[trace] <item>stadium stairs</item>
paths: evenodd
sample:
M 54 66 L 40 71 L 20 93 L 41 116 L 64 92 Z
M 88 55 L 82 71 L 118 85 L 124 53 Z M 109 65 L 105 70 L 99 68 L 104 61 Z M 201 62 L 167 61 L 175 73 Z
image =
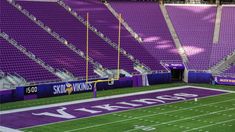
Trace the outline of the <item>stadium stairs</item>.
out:
M 112 40 L 117 40 L 119 39 L 115 36 L 118 36 L 117 32 L 118 30 L 113 31 L 113 28 L 106 30 L 108 28 L 106 27 L 115 26 L 117 25 L 102 25 L 100 22 L 96 23 L 96 21 L 100 21 L 96 18 L 97 16 L 95 15 L 102 16 L 100 15 L 105 16 L 105 19 L 109 19 L 110 20 L 107 16 L 108 12 L 107 14 L 107 9 L 106 12 L 99 15 L 99 13 L 96 14 L 92 12 L 90 14 L 90 18 L 93 17 L 93 19 L 90 19 L 90 23 L 89 28 L 94 32 L 108 44 L 115 49 L 118 50 L 117 41 L 115 42 Z M 141 60 L 136 59 L 135 55 L 132 54 L 123 48 L 123 40 L 121 40 L 121 50 L 120 52 L 125 56 L 132 61 L 134 65 L 134 69 L 141 73 L 147 73 L 151 71 L 151 69 L 146 65 L 140 61 Z M 80 7 L 76 7 L 79 6 L 69 3 L 74 1 L 68 1 L 62 2 L 64 1 L 58 1 L 58 3 L 68 11 L 75 17 L 80 21 L 86 26 L 86 20 L 83 19 L 87 17 L 86 16 L 87 11 L 76 11 L 72 9 L 80 9 Z M 121 36 L 125 30 L 121 29 Z M 94 9 L 100 7 L 94 7 L 97 5 L 92 5 Z M 117 23 L 118 25 L 118 20 L 117 22 L 116 18 L 114 23 Z M 103 4 L 99 2 L 98 2 L 98 4 Z M 123 38 L 124 35 L 120 37 Z M 93 2 L 95 1 L 91 1 L 89 2 Z M 79 1 L 82 2 L 83 4 L 83 1 Z M 83 8 L 83 7 L 81 8 L 82 10 Z M 111 34 L 111 35 L 109 34 L 110 32 Z M 133 40 L 132 43 L 134 42 L 135 43 Z M 110 16 L 109 14 L 108 16 Z M 126 35 L 125 37 L 127 37 Z M 70 7 L 71 6 L 73 7 Z M 96 25 L 97 24 L 99 25 Z
M 74 80 L 74 79 L 73 75 L 64 69 L 63 71 L 56 69 L 49 65 L 45 62 L 40 59 L 21 45 L 20 45 L 13 39 L 9 37 L 10 36 L 3 32 L 1 32 L 0 35 L 2 38 L 6 40 L 7 41 L 0 40 L 6 45 L 3 45 L 3 50 L 7 49 L 15 53 L 19 52 L 19 51 L 23 53 L 23 54 L 18 53 L 17 59 L 21 56 L 22 58 L 17 60 L 19 60 L 18 64 L 20 61 L 27 60 L 27 58 L 27 57 L 33 61 L 35 61 L 30 63 L 26 63 L 27 61 L 24 64 L 26 65 L 21 65 L 22 69 L 20 68 L 6 68 L 10 65 L 15 63 L 17 67 L 16 60 L 9 61 L 11 60 L 9 59 L 5 60 L 1 67 L 7 71 L 9 71 L 8 72 L 5 77 L 6 78 L 4 82 L 12 82 L 9 84 L 15 85 L 13 86 L 18 86 L 41 83 L 44 82 L 44 83 L 49 82 L 70 81 Z M 33 65 L 33 64 L 38 65 L 39 65 L 48 71 L 48 72 L 37 66 L 34 70 Z M 11 52 L 3 52 L 8 55 L 6 56 L 11 56 Z M 9 48 L 8 44 L 14 46 Z M 9 74 L 9 72 L 10 72 L 15 74 L 16 75 Z M 29 68 L 28 64 L 29 65 L 31 66 Z M 19 73 L 21 74 L 19 76 L 18 72 Z M 50 75 L 50 74 L 54 74 L 55 75 Z M 4 57 L 1 58 L 4 59 Z
M 132 36 L 133 37 L 137 40 L 136 41 L 140 42 L 139 43 L 143 42 L 141 37 L 133 30 L 123 18 L 121 18 L 122 20 L 121 21 L 122 25 L 128 30 L 126 31 L 129 31 Z M 116 9 L 113 9 L 111 5 L 106 1 L 105 0 L 104 4 L 113 15 L 119 20 L 120 18 L 119 17 L 120 17 L 119 14 L 114 10 Z
M 235 77 L 235 63 L 234 63 L 230 65 L 232 66 L 231 67 L 227 69 L 221 74 L 219 75 L 231 77 Z
M 164 5 L 160 5 L 160 7 L 166 22 L 171 34 L 173 39 L 175 43 L 176 48 L 178 49 L 178 53 L 180 54 L 181 58 L 181 60 L 185 63 L 189 62 L 188 61 L 187 55 L 185 53 L 184 49 L 182 47 L 178 37 L 170 20 L 166 9 Z M 122 18 L 122 23 L 123 25 L 131 34 L 140 44 L 141 42 L 142 44 L 143 40 L 129 25 L 128 22 L 127 22 L 123 19 Z M 115 9 L 106 1 L 105 0 L 104 4 L 114 16 L 118 19 L 119 19 L 119 16 Z
M 210 59 L 210 67 L 214 67 L 219 64 L 224 60 L 228 59 L 229 56 L 233 55 L 235 48 L 235 31 L 235 27 L 234 22 L 235 24 L 235 18 L 234 14 L 235 10 L 234 6 L 230 6 L 222 5 L 221 24 L 220 28 L 219 41 L 217 44 L 213 44 L 212 49 L 212 51 Z
M 6 41 L 14 47 L 8 48 L 16 52 L 20 52 L 21 56 L 30 60 L 30 65 L 37 65 L 39 70 L 31 71 L 27 74 L 21 72 L 27 69 L 18 69 L 18 71 L 9 71 L 5 70 L 1 71 L 1 75 L 8 85 L 24 85 L 30 82 L 44 81 L 42 79 L 50 80 L 49 75 L 53 79 L 58 79 L 63 81 L 84 79 L 85 73 L 83 69 L 78 71 L 78 67 L 84 68 L 86 57 L 84 51 L 86 50 L 85 46 L 86 22 L 85 18 L 87 10 L 94 9 L 98 9 L 105 12 L 100 16 L 91 11 L 90 16 L 94 18 L 90 22 L 88 26 L 92 33 L 90 33 L 91 39 L 91 54 L 89 57 L 89 75 L 96 77 L 108 77 L 116 74 L 117 37 L 117 31 L 115 25 L 118 24 L 117 17 L 117 13 L 121 8 L 117 6 L 114 2 L 102 4 L 101 2 L 93 2 L 89 0 L 91 7 L 85 8 L 81 7 L 61 1 L 47 3 L 41 2 L 17 1 L 8 0 L 12 7 L 3 2 L 3 14 L 6 14 L 3 24 L 3 31 L 10 34 L 14 39 Z M 213 75 L 218 75 L 229 71 L 233 71 L 233 67 L 235 60 L 235 37 L 235 25 L 234 8 L 225 6 L 220 7 L 208 6 L 174 6 L 168 5 L 165 7 L 154 3 L 154 8 L 161 19 L 157 25 L 155 20 L 148 24 L 151 28 L 156 25 L 166 29 L 161 37 L 167 40 L 167 36 L 172 38 L 167 43 L 177 49 L 179 53 L 184 49 L 186 54 L 180 54 L 184 63 L 189 60 L 189 69 L 202 70 L 209 69 Z M 152 51 L 156 45 L 156 40 L 152 41 L 155 31 L 151 32 L 154 34 L 148 34 L 151 30 L 142 30 L 140 25 L 133 23 L 135 19 L 146 19 L 139 13 L 133 15 L 132 11 L 137 7 L 133 7 L 131 10 L 127 8 L 122 10 L 126 13 L 122 13 L 124 19 L 121 24 L 126 28 L 122 29 L 123 41 L 121 52 L 121 61 L 122 73 L 128 76 L 137 71 L 140 73 L 148 73 L 154 70 L 164 71 L 165 70 L 160 64 L 161 59 L 168 59 L 179 60 L 180 56 L 169 53 L 163 48 L 156 52 Z M 100 21 L 103 16 L 107 18 L 111 22 L 107 24 Z M 54 58 L 64 58 L 59 63 L 53 62 Z M 49 14 L 52 7 L 59 14 Z M 142 8 L 151 9 L 152 4 L 146 3 L 147 6 Z M 36 73 L 40 73 L 40 78 L 35 78 Z M 142 31 L 150 36 L 145 36 L 141 34 Z M 105 44 L 95 47 L 99 43 Z M 80 37 L 79 32 L 85 35 Z M 14 45 L 11 41 L 18 43 Z M 131 18 L 130 16 L 134 16 L 137 18 Z M 64 20 L 69 20 L 67 24 Z M 44 42 L 47 46 L 42 46 Z M 22 36 L 16 36 L 17 33 Z M 29 44 L 35 44 L 33 47 Z M 105 49 L 106 53 L 101 51 Z M 71 68 L 69 65 L 75 65 Z M 33 76 L 27 76 L 29 73 Z M 26 25 L 30 26 L 29 30 Z M 53 49 L 47 48 L 52 46 Z M 115 7 L 110 6 L 115 4 Z M 198 25 L 197 27 L 192 25 Z
M 10 0 L 8 4 L 6 1 L 1 3 L 6 4 L 2 7 L 5 7 L 4 11 L 8 11 L 7 16 L 9 16 L 3 19 L 4 28 L 2 30 L 6 31 L 6 32 L 11 34 L 14 38 L 15 39 L 29 51 L 33 53 L 39 58 L 56 69 L 58 69 L 62 71 L 68 71 L 76 75 L 76 77 L 81 76 L 85 77 L 85 73 L 84 70 L 80 69 L 81 70 L 77 69 L 82 66 L 85 67 L 85 60 L 81 58 L 75 53 L 70 50 L 64 46 L 65 44 L 62 45 L 60 41 L 56 41 L 55 37 L 56 38 L 59 38 L 58 34 L 55 33 L 51 31 L 51 29 L 44 25 L 41 21 L 36 19 L 36 17 L 35 17 L 26 10 L 21 8 L 23 7 Z M 94 75 L 93 70 L 93 69 L 90 64 L 88 68 L 92 71 L 90 75 Z M 9 18 L 13 19 L 17 19 L 18 23 L 15 23 L 14 20 L 8 20 Z M 25 37 L 29 39 L 29 43 L 22 40 L 27 40 Z M 22 36 L 16 36 L 19 31 L 21 35 Z M 59 62 L 54 59 L 60 59 Z M 65 61 L 61 58 L 63 58 L 66 57 Z M 10 31 L 18 31 L 14 33 Z M 47 33 L 51 34 L 51 37 L 47 34 Z M 53 47 L 53 49 L 47 48 L 49 47 Z M 74 67 L 68 66 L 72 64 Z M 19 30 L 17 30 L 13 28 L 17 28 Z M 32 31 L 36 32 L 34 33 L 30 32 Z M 65 72 L 62 74 L 66 75 Z M 21 24 L 21 26 L 17 25 Z M 30 44 L 34 43 L 34 45 Z M 41 30 L 44 29 L 45 31 Z M 31 39 L 28 38 L 32 37 Z M 16 9 L 13 8 L 15 7 Z M 30 25 L 29 27 L 27 26 Z M 69 59 L 71 60 L 66 60 Z
M 86 23 L 83 18 L 83 21 L 78 21 L 69 13 L 64 9 L 60 7 L 58 3 L 54 2 L 45 3 L 43 2 L 33 2 L 21 1 L 19 3 L 42 21 L 53 30 L 57 33 L 63 36 L 67 43 L 66 45 L 68 44 L 73 45 L 73 47 L 77 48 L 81 51 L 86 51 L 86 36 L 85 38 L 86 32 Z M 100 62 L 101 64 L 112 72 L 113 69 L 117 67 L 117 56 L 117 51 L 114 49 L 109 45 L 106 45 L 102 43 L 106 43 L 92 31 L 89 35 L 91 39 L 88 40 L 90 41 L 89 48 L 90 53 L 89 55 L 94 59 L 91 59 L 97 62 Z M 129 59 L 122 55 L 121 56 L 120 58 L 122 62 L 121 64 L 121 68 L 129 72 L 129 73 L 134 72 L 133 65 L 133 64 Z M 56 12 L 46 13 L 45 15 L 45 11 L 49 11 L 46 9 L 51 9 L 52 7 L 55 11 Z M 62 16 L 68 21 L 60 21 Z M 106 53 L 101 51 L 106 50 Z M 82 19 L 81 17 L 80 20 Z
M 210 58 L 213 42 L 213 37 L 215 21 L 216 11 L 216 6 L 206 5 L 166 5 L 166 8 L 168 12 L 169 16 L 178 35 L 181 43 L 184 48 L 189 59 L 189 61 L 188 66 L 190 70 L 198 70 L 196 71 L 203 70 L 208 70 L 209 66 Z
M 164 5 L 160 5 L 160 8 L 162 12 L 168 27 L 172 37 L 174 41 L 175 45 L 178 50 L 179 55 L 180 53 L 181 58 L 184 63 L 188 63 L 188 59 L 187 54 L 186 54 L 184 49 L 183 46 L 182 46 L 178 36 L 170 19 L 167 11 L 165 6 Z
M 36 56 L 29 52 L 23 47 L 17 43 L 14 39 L 10 38 L 9 35 L 8 35 L 3 32 L 0 33 L 1 39 L 1 52 L 6 56 L 1 56 L 1 60 L 5 63 L 1 63 L 1 70 L 3 70 L 4 75 L 3 79 L 2 77 L 1 79 L 4 84 L 8 84 L 8 87 L 28 85 L 37 82 L 44 81 L 48 81 L 53 82 L 51 81 L 57 80 L 58 82 L 59 78 L 56 75 L 55 70 L 44 62 L 40 60 L 37 59 Z M 5 85 L 4 88 L 6 88 Z
M 219 62 L 214 66 L 210 68 L 210 72 L 211 71 L 213 75 L 218 75 L 223 73 L 234 65 L 235 61 L 235 49 L 234 52 L 230 55 L 229 55 Z
M 216 44 L 219 42 L 220 27 L 221 23 L 222 8 L 223 7 L 219 6 L 217 8 L 216 18 L 214 32 L 213 39 L 213 43 Z
M 154 61 L 145 62 L 147 63 L 143 62 L 146 64 L 153 69 L 154 69 L 152 65 L 160 64 L 161 59 L 162 60 L 181 60 L 171 36 L 163 16 L 158 4 L 157 4 L 153 2 L 147 2 L 143 4 L 142 2 L 127 2 L 113 1 L 109 1 L 109 3 L 113 10 L 118 13 L 121 13 L 123 18 L 128 25 L 142 38 L 142 40 L 141 44 L 136 43 L 139 47 L 152 56 L 154 58 L 150 58 Z M 126 45 L 124 44 L 123 49 L 124 47 L 127 51 L 131 52 L 130 45 Z M 134 57 L 140 58 L 142 57 L 138 54 Z M 140 9 L 140 6 L 142 10 L 138 10 Z M 131 47 L 133 49 L 137 49 L 132 47 Z M 115 18 L 114 15 L 113 18 Z M 149 63 L 151 62 L 152 64 Z
M 76 13 L 83 17 L 86 17 L 86 14 L 89 10 L 90 14 L 90 18 L 94 18 L 90 20 L 91 25 L 101 32 L 102 32 L 102 34 L 109 37 L 113 44 L 117 45 L 118 35 L 117 33 L 118 29 L 118 21 L 116 17 L 111 13 L 103 3 L 97 1 L 97 2 L 92 1 L 88 0 L 89 1 L 63 1 L 73 9 L 76 9 Z M 122 28 L 121 35 L 121 46 L 123 50 L 127 55 L 128 53 L 128 58 L 134 59 L 134 63 L 139 67 L 144 68 L 145 71 L 154 70 L 160 70 L 164 71 L 165 70 L 160 64 L 158 60 L 156 63 L 156 60 L 151 54 L 146 51 L 147 50 L 135 40 L 125 28 Z M 140 53 L 140 50 L 142 54 L 138 54 Z M 135 59 L 138 58 L 138 60 Z

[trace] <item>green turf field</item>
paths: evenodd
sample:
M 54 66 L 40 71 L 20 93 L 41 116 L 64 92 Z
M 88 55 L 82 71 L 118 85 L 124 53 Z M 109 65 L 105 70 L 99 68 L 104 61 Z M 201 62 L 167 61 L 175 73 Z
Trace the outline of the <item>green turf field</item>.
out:
M 147 131 L 154 132 L 219 132 L 235 132 L 235 93 L 229 93 L 231 94 L 222 95 L 200 99 L 197 101 L 188 101 L 177 103 L 161 105 L 162 106 L 154 106 L 146 108 L 141 108 L 122 112 L 118 112 L 105 115 L 75 120 L 47 125 L 42 126 L 23 129 L 21 130 L 28 132 L 51 132 L 55 131 L 62 132 L 60 131 L 69 132 L 124 132 L 137 132 L 141 131 L 143 132 Z M 29 107 L 48 104 L 52 104 L 61 102 L 65 102 L 84 99 L 91 98 L 92 93 L 84 93 L 80 94 L 65 96 L 54 97 L 35 100 L 14 102 L 12 103 L 1 104 L 1 110 L 7 110 L 12 109 Z M 165 84 L 139 88 L 129 88 L 101 91 L 98 92 L 98 97 L 108 96 L 113 95 L 158 89 L 162 89 L 177 86 L 182 86 L 187 84 L 181 83 L 174 83 L 172 84 Z M 235 91 L 235 86 L 206 85 L 208 84 L 191 84 L 189 85 L 199 86 L 218 89 L 225 89 Z
M 29 132 L 50 132 L 54 131 L 75 132 L 79 131 L 82 132 L 131 132 L 133 131 L 138 132 L 142 131 L 165 132 L 217 132 L 234 132 L 235 128 L 235 94 L 226 94 L 228 95 L 223 95 L 211 97 L 200 99 L 197 102 L 193 101 L 188 101 L 177 103 L 138 109 L 123 112 L 119 112 L 106 115 L 93 117 L 89 118 L 70 121 L 37 127 L 32 128 L 24 129 L 24 131 Z

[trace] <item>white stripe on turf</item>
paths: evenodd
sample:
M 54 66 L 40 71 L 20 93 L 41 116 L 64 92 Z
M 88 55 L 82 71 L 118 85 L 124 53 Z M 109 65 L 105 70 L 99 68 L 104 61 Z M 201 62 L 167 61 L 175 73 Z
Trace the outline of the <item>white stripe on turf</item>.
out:
M 197 106 L 190 107 L 186 108 L 179 109 L 165 112 L 155 114 L 151 114 L 143 116 L 136 117 L 122 120 L 120 120 L 112 122 L 100 124 L 95 125 L 81 128 L 64 131 L 67 132 L 71 132 L 81 130 L 92 128 L 97 127 L 108 125 L 118 123 L 132 120 L 137 119 L 149 117 L 163 114 L 171 113 L 184 110 L 188 110 L 189 109 L 201 107 L 210 105 L 222 103 L 232 101 L 234 101 L 235 99 L 229 99 L 231 100 L 220 101 L 212 103 L 205 104 Z
M 227 120 L 219 122 L 212 124 L 206 125 L 199 127 L 188 130 L 182 132 L 187 132 L 196 130 L 209 127 L 212 126 L 221 124 L 230 122 L 235 121 L 235 119 L 229 119 L 231 120 Z
M 235 110 L 235 108 L 229 108 L 231 109 L 224 110 L 216 111 L 206 114 L 201 114 L 196 116 L 188 117 L 176 120 L 172 120 L 172 121 L 165 122 L 158 124 L 150 125 L 146 127 L 149 127 L 158 126 L 162 125 L 166 125 L 170 123 L 174 123 L 180 121 L 188 120 L 200 117 L 211 115 L 218 113 L 225 112 L 233 110 Z M 138 129 L 132 129 L 125 131 L 126 132 L 131 132 L 136 130 Z
M 198 6 L 211 7 L 215 7 L 218 5 L 212 4 L 179 4 L 175 3 L 173 4 L 163 4 L 166 6 Z
M 0 132 L 22 132 L 22 131 L 15 129 L 10 128 L 2 126 L 0 126 Z

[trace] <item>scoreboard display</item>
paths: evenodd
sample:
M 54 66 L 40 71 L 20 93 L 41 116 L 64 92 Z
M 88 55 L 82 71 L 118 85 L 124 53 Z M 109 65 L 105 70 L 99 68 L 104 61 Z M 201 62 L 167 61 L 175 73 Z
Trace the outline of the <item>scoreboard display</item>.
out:
M 27 86 L 29 87 L 25 87 L 24 90 L 24 95 L 30 95 L 37 94 L 38 91 L 37 86 Z

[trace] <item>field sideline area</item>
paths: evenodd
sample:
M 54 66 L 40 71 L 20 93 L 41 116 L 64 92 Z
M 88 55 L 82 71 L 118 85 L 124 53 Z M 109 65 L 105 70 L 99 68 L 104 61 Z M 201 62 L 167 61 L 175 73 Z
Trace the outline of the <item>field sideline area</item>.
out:
M 28 132 L 55 131 L 75 132 L 73 131 L 91 132 L 95 131 L 100 132 L 108 132 L 112 131 L 116 132 L 149 131 L 164 132 L 168 131 L 181 132 L 195 131 L 212 132 L 232 132 L 235 128 L 235 98 L 234 87 L 230 86 L 211 85 L 199 84 L 192 84 L 188 86 L 182 83 L 176 83 L 170 84 L 157 85 L 149 87 L 120 89 L 103 91 L 98 92 L 98 96 L 107 100 L 101 100 L 88 101 L 88 107 L 93 106 L 92 102 L 98 102 L 106 103 L 104 101 L 111 102 L 107 96 L 116 95 L 114 99 L 118 96 L 116 102 L 125 100 L 130 102 L 132 98 L 128 99 L 126 97 L 133 97 L 137 98 L 145 93 L 143 97 L 147 98 L 151 98 L 151 96 L 168 95 L 180 93 L 189 91 L 197 93 L 199 97 L 190 97 L 183 99 L 169 100 L 162 103 L 163 100 L 159 100 L 157 104 L 151 104 L 136 107 L 136 108 L 116 110 L 110 112 L 94 115 L 90 114 L 89 116 L 81 114 L 76 116 L 76 118 L 67 119 L 44 124 L 27 127 L 19 127 L 20 130 Z M 57 97 L 56 97 L 27 101 L 15 102 L 16 107 L 25 109 L 17 109 L 6 107 L 13 103 L 1 104 L 1 112 L 2 118 L 4 113 L 9 111 L 13 113 L 18 110 L 23 115 L 24 110 L 32 110 L 45 107 L 46 104 L 54 104 L 54 107 L 57 107 L 57 111 L 50 111 L 48 106 L 49 111 L 56 114 L 64 114 L 62 111 L 68 112 L 70 110 L 62 109 L 63 105 L 57 105 L 54 103 L 48 103 L 48 101 L 59 98 Z M 91 93 L 85 93 L 81 94 L 60 97 L 65 101 L 57 100 L 56 103 L 69 102 L 64 107 L 69 107 L 71 101 L 78 101 L 90 98 Z M 27 107 L 27 102 L 29 102 L 34 106 L 40 106 L 38 107 Z M 134 92 L 139 92 L 136 94 L 132 94 L 128 96 L 123 96 L 123 94 L 132 93 Z M 41 115 L 38 120 L 42 117 L 46 120 L 48 119 Z M 217 91 L 224 89 L 228 90 L 230 91 Z M 26 117 L 24 121 L 27 122 L 27 115 Z M 79 103 L 75 106 L 79 108 Z M 208 87 L 205 89 L 200 87 Z M 40 101 L 45 103 L 37 103 Z M 74 98 L 79 95 L 79 98 Z M 137 104 L 132 103 L 133 106 Z M 81 95 L 84 95 L 82 99 Z M 98 113 L 97 108 L 96 111 Z

